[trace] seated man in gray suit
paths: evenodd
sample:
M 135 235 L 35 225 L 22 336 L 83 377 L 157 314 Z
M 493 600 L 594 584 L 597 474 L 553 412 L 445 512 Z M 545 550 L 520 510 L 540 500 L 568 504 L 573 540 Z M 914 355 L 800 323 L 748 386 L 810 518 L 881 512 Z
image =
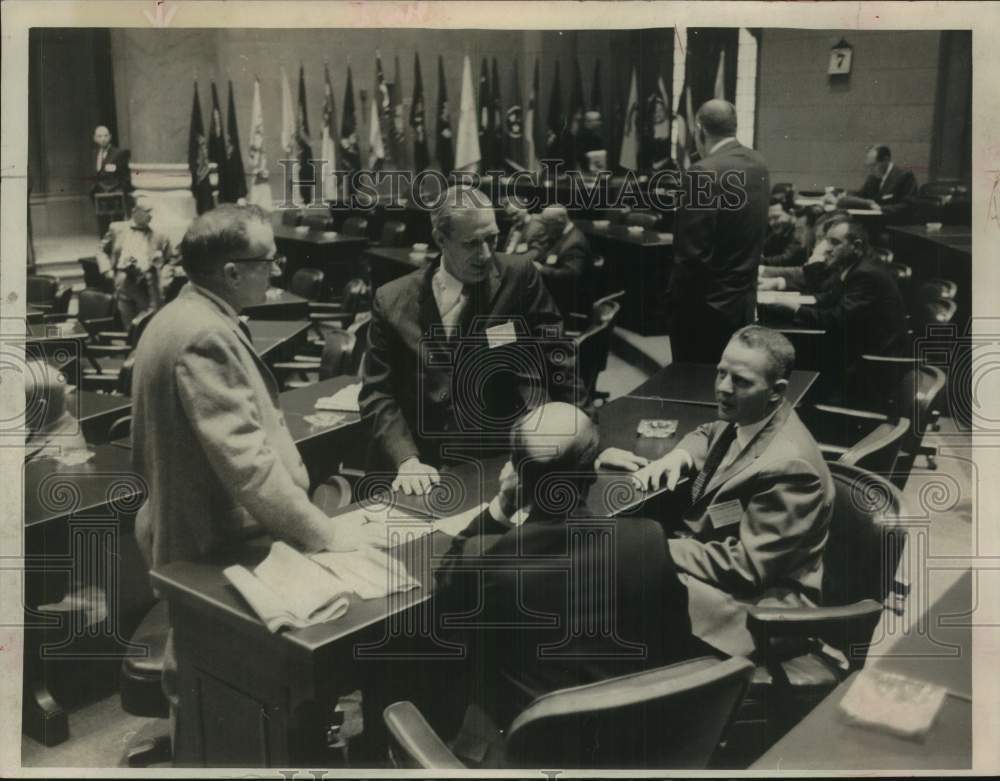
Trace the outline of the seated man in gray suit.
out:
M 691 500 L 678 524 L 677 537 L 669 540 L 669 552 L 688 590 L 693 635 L 724 653 L 744 655 L 753 652 L 753 642 L 746 628 L 746 606 L 765 601 L 791 605 L 814 604 L 821 598 L 822 560 L 834 498 L 833 480 L 815 442 L 784 397 L 794 359 L 794 348 L 782 334 L 753 324 L 734 333 L 718 365 L 716 388 L 719 420 L 702 426 L 684 437 L 674 450 L 634 474 L 643 488 L 657 488 L 665 477 L 667 488 L 673 490 L 681 477 L 690 477 Z
M 564 318 L 568 318 L 570 311 L 589 315 L 593 297 L 590 282 L 591 277 L 592 255 L 588 240 L 581 230 L 573 224 L 564 205 L 547 206 L 532 222 L 536 228 L 527 230 L 527 254 L 544 280 Z

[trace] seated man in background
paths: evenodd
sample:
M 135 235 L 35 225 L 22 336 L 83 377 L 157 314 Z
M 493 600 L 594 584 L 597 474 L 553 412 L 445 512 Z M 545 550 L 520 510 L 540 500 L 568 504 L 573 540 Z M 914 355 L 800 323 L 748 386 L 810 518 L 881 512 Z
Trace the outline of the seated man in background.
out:
M 78 421 L 66 408 L 66 388 L 65 379 L 59 371 L 41 360 L 31 359 L 26 362 L 25 377 L 25 422 L 28 433 L 25 444 L 25 462 L 39 458 L 65 456 L 71 451 L 86 451 L 87 446 Z
M 573 224 L 564 205 L 547 206 L 536 219 L 537 229 L 533 231 L 527 242 L 527 254 L 544 280 L 557 305 L 566 319 L 571 311 L 589 316 L 593 298 L 590 285 L 592 258 L 589 242 L 583 232 Z
M 661 526 L 648 519 L 609 520 L 598 535 L 584 502 L 595 477 L 594 464 L 599 444 L 597 428 L 578 407 L 552 402 L 535 409 L 512 430 L 509 459 L 500 474 L 500 487 L 487 508 L 454 538 L 438 570 L 434 613 L 446 617 L 468 646 L 469 692 L 502 729 L 536 697 L 551 691 L 671 663 L 687 656 L 690 637 L 686 595 L 673 567 Z M 538 620 L 539 616 L 559 616 L 558 621 Z
M 825 281 L 816 293 L 816 304 L 777 303 L 759 307 L 762 319 L 768 315 L 790 320 L 795 325 L 827 331 L 820 377 L 820 390 L 827 401 L 845 403 L 865 402 L 862 396 L 865 391 L 860 374 L 861 355 L 900 356 L 908 347 L 905 305 L 896 280 L 885 264 L 871 258 L 865 229 L 848 216 L 839 216 L 825 223 L 824 239 L 817 247 L 817 252 L 822 252 Z
M 827 227 L 840 217 L 848 217 L 847 211 L 837 210 L 827 213 L 820 206 L 806 206 L 796 218 L 796 229 L 802 238 L 803 247 L 809 253 L 801 256 L 801 260 L 795 265 L 781 265 L 783 257 L 769 259 L 772 265 L 761 265 L 758 269 L 758 290 L 790 290 L 806 292 L 814 292 L 822 289 L 827 277 L 825 262 L 827 247 L 823 242 Z
M 127 329 L 132 321 L 144 311 L 158 309 L 162 303 L 160 270 L 174 258 L 169 239 L 153 230 L 151 225 L 153 206 L 149 198 L 139 197 L 133 209 L 131 219 L 127 222 L 112 223 L 101 245 L 101 250 L 111 263 L 107 274 L 114 280 L 116 301 L 123 327 Z
M 363 386 L 359 396 L 360 412 L 372 425 L 369 459 L 370 468 L 394 471 L 394 488 L 421 495 L 440 479 L 436 467 L 458 455 L 504 445 L 514 420 L 549 399 L 587 405 L 587 393 L 576 377 L 572 347 L 561 335 L 562 317 L 534 266 L 522 256 L 494 256 L 498 232 L 493 207 L 484 193 L 467 186 L 450 187 L 441 206 L 432 214 L 433 237 L 441 250 L 441 261 L 379 287 L 374 298 L 368 348 L 362 367 Z
M 746 625 L 746 606 L 764 602 L 791 605 L 816 604 L 822 595 L 823 555 L 834 499 L 833 481 L 816 443 L 784 397 L 796 354 L 790 342 L 782 334 L 753 324 L 735 332 L 718 363 L 716 387 L 719 420 L 701 426 L 683 438 L 674 450 L 633 474 L 643 488 L 656 489 L 665 478 L 667 488 L 673 491 L 681 477 L 689 477 L 690 501 L 677 526 L 677 537 L 669 540 L 669 552 L 688 590 L 693 635 L 727 654 L 748 655 L 755 649 Z
M 912 171 L 899 168 L 892 161 L 891 151 L 888 146 L 877 144 L 869 147 L 866 152 L 864 165 L 868 175 L 860 190 L 856 195 L 845 196 L 837 201 L 838 208 L 869 208 L 880 212 L 886 216 L 886 222 L 893 224 L 906 224 L 912 213 L 913 199 L 918 193 L 918 184 Z
M 807 257 L 797 219 L 787 212 L 784 207 L 784 196 L 772 196 L 768 212 L 768 228 L 762 252 L 761 262 L 762 266 L 792 266 L 801 265 Z

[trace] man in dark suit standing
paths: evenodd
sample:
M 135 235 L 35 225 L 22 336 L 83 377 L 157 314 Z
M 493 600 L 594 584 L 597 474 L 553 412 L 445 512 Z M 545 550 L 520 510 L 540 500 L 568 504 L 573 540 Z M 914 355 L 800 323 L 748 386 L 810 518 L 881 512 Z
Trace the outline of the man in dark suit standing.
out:
M 371 423 L 370 466 L 397 472 L 394 488 L 420 495 L 439 480 L 437 466 L 463 453 L 503 446 L 513 424 L 520 416 L 550 399 L 586 406 L 586 390 L 577 382 L 572 346 L 562 336 L 562 317 L 533 264 L 524 257 L 494 255 L 498 233 L 493 207 L 484 193 L 466 185 L 449 188 L 440 207 L 432 215 L 433 235 L 442 252 L 442 260 L 378 288 L 373 304 L 368 349 L 363 365 L 363 386 L 359 399 L 362 415 Z
M 673 361 L 714 363 L 735 330 L 753 321 L 756 298 L 756 276 L 766 232 L 770 185 L 767 164 L 759 153 L 740 144 L 735 137 L 737 125 L 735 106 L 723 100 L 708 100 L 696 115 L 696 141 L 702 158 L 685 172 L 686 189 L 676 215 L 674 238 L 674 260 L 669 291 L 673 311 L 671 335 Z
M 547 287 L 564 317 L 568 317 L 570 312 L 589 314 L 593 298 L 590 285 L 592 258 L 589 242 L 583 232 L 573 224 L 564 205 L 545 207 L 537 219 L 540 229 L 528 243 L 527 254 L 545 281 Z
M 880 211 L 885 215 L 887 223 L 902 224 L 907 222 L 912 212 L 912 199 L 918 194 L 918 186 L 915 176 L 911 171 L 897 167 L 892 161 L 891 150 L 886 145 L 873 145 L 866 151 L 865 164 L 868 175 L 858 195 L 862 199 L 867 201 L 870 208 Z
M 111 221 L 126 219 L 129 205 L 128 199 L 132 190 L 129 161 L 129 151 L 111 145 L 112 138 L 109 129 L 104 126 L 99 126 L 95 129 L 93 138 L 96 148 L 94 185 L 91 190 L 91 196 L 94 201 L 98 224 L 98 234 L 102 239 L 107 233 Z

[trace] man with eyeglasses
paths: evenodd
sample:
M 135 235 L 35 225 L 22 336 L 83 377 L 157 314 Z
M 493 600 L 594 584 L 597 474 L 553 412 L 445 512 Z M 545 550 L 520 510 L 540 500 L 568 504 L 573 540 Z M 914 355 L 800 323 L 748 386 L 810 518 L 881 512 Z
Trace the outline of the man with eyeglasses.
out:
M 486 195 L 470 186 L 451 187 L 431 216 L 433 236 L 441 251 L 440 261 L 380 287 L 374 298 L 368 350 L 363 365 L 363 387 L 359 399 L 362 415 L 372 424 L 369 467 L 394 472 L 394 488 L 408 494 L 424 494 L 439 480 L 438 467 L 448 461 L 504 449 L 512 426 L 522 415 L 548 401 L 563 401 L 586 408 L 588 395 L 576 377 L 573 346 L 562 337 L 562 317 L 536 268 L 524 257 L 495 254 L 498 230 L 493 207 Z

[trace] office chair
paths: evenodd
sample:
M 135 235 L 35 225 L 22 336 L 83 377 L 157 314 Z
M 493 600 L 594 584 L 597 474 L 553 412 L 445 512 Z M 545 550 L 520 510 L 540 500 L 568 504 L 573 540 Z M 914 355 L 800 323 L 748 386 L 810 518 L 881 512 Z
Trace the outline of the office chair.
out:
M 142 334 L 156 312 L 149 310 L 137 316 L 130 325 L 128 332 L 98 332 L 96 339 L 86 344 L 85 353 L 90 365 L 83 367 L 81 374 L 81 388 L 87 390 L 113 390 L 124 395 L 130 395 L 134 353 Z
M 109 293 L 114 293 L 114 281 L 100 272 L 99 264 L 96 257 L 82 257 L 77 260 L 83 272 L 85 286 L 90 289 L 100 290 Z
M 33 307 L 49 312 L 56 306 L 57 293 L 59 288 L 59 281 L 57 277 L 49 275 L 34 275 L 27 277 L 25 290 L 27 303 Z
M 800 409 L 803 422 L 815 439 L 825 460 L 857 467 L 883 475 L 893 475 L 902 444 L 910 426 L 910 421 L 905 418 L 891 418 L 885 414 L 824 404 L 817 404 Z
M 346 329 L 334 323 L 317 324 L 324 339 L 318 355 L 305 353 L 295 355 L 292 361 L 276 362 L 271 368 L 283 389 L 289 389 L 307 386 L 313 382 L 309 375 L 316 375 L 316 379 L 321 380 L 344 375 L 359 375 L 364 354 L 367 349 L 369 328 L 371 320 L 369 312 L 356 317 Z
M 905 263 L 893 261 L 891 267 L 905 302 L 913 274 L 911 267 Z
M 902 493 L 885 478 L 853 466 L 832 462 L 829 467 L 837 491 L 823 559 L 822 605 L 817 607 L 750 607 L 747 624 L 761 661 L 720 756 L 718 767 L 744 767 L 760 756 L 852 672 L 864 665 L 876 626 L 885 610 L 901 615 L 908 592 L 909 564 L 900 563 L 907 539 Z M 801 645 L 789 645 L 789 638 L 798 638 Z M 782 638 L 784 643 L 770 642 Z
M 108 442 L 112 442 L 123 439 L 130 436 L 133 415 L 126 415 L 117 419 L 109 426 L 106 438 Z
M 611 348 L 612 334 L 614 323 L 620 310 L 620 304 L 613 300 L 606 300 L 594 305 L 592 325 L 575 339 L 577 347 L 577 370 L 581 380 L 587 389 L 591 399 L 602 402 L 607 400 L 609 394 L 595 390 L 598 377 L 606 367 Z
M 358 313 L 370 311 L 371 305 L 371 287 L 367 280 L 360 278 L 354 278 L 347 282 L 339 299 L 331 302 L 311 302 L 309 308 L 309 318 L 315 324 L 323 322 L 336 322 L 343 328 L 348 327 Z M 317 333 L 314 343 L 321 344 L 323 340 L 323 335 Z
M 642 227 L 647 230 L 655 230 L 659 224 L 660 220 L 660 215 L 650 212 L 632 211 L 626 215 L 624 221 L 626 225 Z
M 919 337 L 928 335 L 930 328 L 951 323 L 957 311 L 957 303 L 952 299 L 938 298 L 933 295 L 934 290 L 922 287 L 914 296 L 915 300 L 911 309 L 910 320 L 913 332 Z
M 389 220 L 384 223 L 381 229 L 378 246 L 385 247 L 403 247 L 407 246 L 407 229 L 404 222 L 393 220 Z
M 303 215 L 300 209 L 285 209 L 280 211 L 281 217 L 281 223 L 286 226 L 295 227 L 302 224 Z
M 625 222 L 627 216 L 632 210 L 628 207 L 621 208 L 601 209 L 594 211 L 594 220 L 608 220 L 612 225 L 621 224 Z
M 324 271 L 313 268 L 300 268 L 293 274 L 288 287 L 289 292 L 311 301 L 317 301 L 322 295 L 325 276 Z
M 317 213 L 317 210 L 306 210 L 301 219 L 300 225 L 308 226 L 310 229 L 320 231 L 332 231 L 334 222 L 329 212 L 321 212 Z
M 354 215 L 346 218 L 341 228 L 342 233 L 349 236 L 362 237 L 367 237 L 369 221 L 366 218 Z
M 507 728 L 495 765 L 500 768 L 552 767 L 597 769 L 610 768 L 705 768 L 746 691 L 754 666 L 744 658 L 736 657 L 723 661 L 712 658 L 698 658 L 659 668 L 551 692 L 538 697 Z M 397 767 L 456 770 L 465 768 L 411 702 L 403 701 L 388 706 L 382 715 L 390 735 L 391 756 Z
M 951 280 L 940 278 L 931 278 L 924 281 L 920 288 L 921 295 L 931 298 L 939 298 L 949 300 L 954 300 L 957 294 L 958 288 L 957 284 Z

